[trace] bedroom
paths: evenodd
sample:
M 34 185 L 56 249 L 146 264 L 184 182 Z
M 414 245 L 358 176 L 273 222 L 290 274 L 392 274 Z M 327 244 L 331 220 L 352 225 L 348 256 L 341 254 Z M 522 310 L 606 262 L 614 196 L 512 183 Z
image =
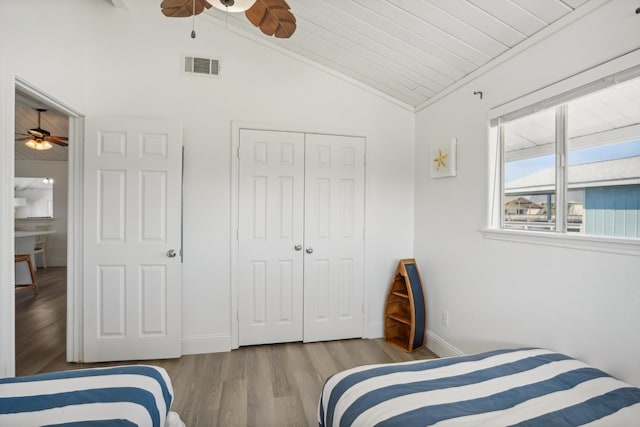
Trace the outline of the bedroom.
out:
M 397 259 L 411 256 L 417 258 L 425 279 L 429 308 L 429 345 L 441 355 L 464 353 L 511 345 L 538 345 L 569 353 L 639 386 L 640 345 L 635 338 L 638 323 L 640 264 L 636 255 L 486 239 L 480 231 L 487 226 L 489 190 L 488 110 L 638 49 L 640 32 L 635 3 L 628 1 L 599 2 L 603 5 L 565 29 L 561 29 L 419 111 L 404 108 L 342 78 L 226 31 L 223 26 L 197 21 L 198 38 L 189 39 L 190 22 L 171 21 L 156 13 L 157 2 L 132 2 L 129 12 L 115 8 L 108 2 L 12 2 L 1 2 L 2 89 L 6 91 L 8 66 L 25 81 L 66 102 L 84 114 L 174 118 L 183 122 L 185 151 L 184 236 L 182 347 L 184 354 L 226 351 L 232 347 L 231 274 L 231 177 L 231 122 L 236 120 L 271 124 L 304 125 L 314 129 L 355 129 L 367 132 L 366 249 L 367 315 L 363 337 L 381 336 L 383 299 Z M 456 178 L 432 181 L 423 165 L 429 161 L 431 141 L 458 138 L 459 172 Z M 223 58 L 224 73 L 221 79 L 184 78 L 176 71 L 183 52 Z M 47 22 L 55 15 L 55 29 L 35 25 L 26 33 L 17 18 L 26 17 L 33 22 Z M 522 271 L 529 273 L 516 287 L 509 278 Z M 449 313 L 449 326 L 441 325 L 442 311 Z M 33 66 L 34 56 L 48 67 Z M 473 95 L 473 91 L 484 91 L 484 100 Z M 8 290 L 9 277 L 1 276 Z

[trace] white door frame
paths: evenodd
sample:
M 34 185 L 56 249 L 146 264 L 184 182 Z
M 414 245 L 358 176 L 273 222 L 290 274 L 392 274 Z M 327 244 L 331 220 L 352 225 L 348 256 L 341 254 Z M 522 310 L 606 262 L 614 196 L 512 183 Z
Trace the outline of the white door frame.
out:
M 238 157 L 240 140 L 240 130 L 245 129 L 271 131 L 292 132 L 361 137 L 365 139 L 365 233 L 365 244 L 363 258 L 363 275 L 366 284 L 366 263 L 367 259 L 366 248 L 367 233 L 366 224 L 367 207 L 366 166 L 366 147 L 368 136 L 366 131 L 359 130 L 328 128 L 316 126 L 312 126 L 285 124 L 268 124 L 256 122 L 231 121 L 231 140 L 232 144 L 231 155 L 231 198 L 230 209 L 231 213 L 230 244 L 231 263 L 230 268 L 231 289 L 230 314 L 231 336 L 231 349 L 239 349 L 239 276 L 238 272 L 239 264 L 239 246 L 238 235 L 239 223 L 238 219 L 239 185 L 239 161 Z M 363 292 L 364 312 L 362 337 L 367 336 L 368 314 L 368 291 L 365 285 Z
M 71 106 L 18 76 L 14 73 L 9 63 L 2 63 L 0 67 L 0 128 L 5 130 L 0 135 L 0 234 L 6 236 L 0 248 L 0 377 L 10 377 L 15 375 L 15 294 L 13 285 L 14 281 L 14 245 L 13 192 L 15 149 L 14 135 L 15 131 L 15 90 L 20 90 L 69 116 L 68 204 L 67 245 L 67 361 L 82 361 L 82 287 L 78 285 L 76 278 L 82 277 L 82 228 L 83 222 L 82 209 L 82 170 L 84 121 L 83 114 Z

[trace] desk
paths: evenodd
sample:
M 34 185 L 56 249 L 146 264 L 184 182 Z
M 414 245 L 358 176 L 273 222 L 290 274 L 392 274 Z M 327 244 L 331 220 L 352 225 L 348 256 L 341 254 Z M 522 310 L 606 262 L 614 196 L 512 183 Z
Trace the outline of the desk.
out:
M 33 231 L 15 231 L 15 254 L 29 254 L 32 258 L 32 262 L 35 268 L 35 260 L 33 256 L 35 236 L 53 234 L 56 232 L 52 230 L 44 231 L 46 230 L 35 230 Z M 16 266 L 15 276 L 16 284 L 30 283 L 31 278 L 25 263 Z

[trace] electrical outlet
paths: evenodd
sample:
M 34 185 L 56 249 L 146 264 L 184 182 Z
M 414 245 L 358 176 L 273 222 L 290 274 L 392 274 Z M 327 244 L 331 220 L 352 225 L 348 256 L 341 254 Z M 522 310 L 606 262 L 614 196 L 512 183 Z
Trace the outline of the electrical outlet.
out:
M 448 326 L 449 324 L 449 315 L 448 311 L 442 311 L 441 316 L 441 322 L 443 326 Z

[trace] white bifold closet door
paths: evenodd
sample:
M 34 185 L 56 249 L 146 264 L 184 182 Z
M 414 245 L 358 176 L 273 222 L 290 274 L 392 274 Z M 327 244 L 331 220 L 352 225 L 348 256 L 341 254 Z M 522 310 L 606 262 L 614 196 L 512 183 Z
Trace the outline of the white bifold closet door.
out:
M 315 341 L 361 337 L 363 332 L 364 192 L 364 138 L 358 137 L 242 129 L 240 133 L 239 168 L 239 314 L 239 345 L 300 341 Z

